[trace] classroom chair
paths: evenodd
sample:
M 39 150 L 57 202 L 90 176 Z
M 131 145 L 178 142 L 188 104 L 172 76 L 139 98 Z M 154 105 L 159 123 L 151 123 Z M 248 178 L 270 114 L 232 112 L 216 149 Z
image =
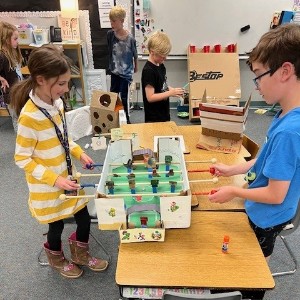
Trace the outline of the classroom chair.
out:
M 272 273 L 273 277 L 285 275 L 291 275 L 295 273 L 298 265 L 297 260 L 288 243 L 285 237 L 296 231 L 300 223 L 300 201 L 299 199 L 297 210 L 295 215 L 293 219 L 292 220 L 291 224 L 286 225 L 280 233 L 279 236 L 283 242 L 293 262 L 294 267 L 291 270 Z
M 245 160 L 248 161 L 255 158 L 259 150 L 259 145 L 247 136 L 245 135 L 243 135 L 242 145 L 243 145 L 246 150 L 250 153 L 250 157 L 245 157 Z
M 198 299 L 207 300 L 211 299 L 226 300 L 241 300 L 242 298 L 242 294 L 238 291 L 230 292 L 220 293 L 205 295 L 195 295 L 187 296 L 181 293 L 169 291 L 165 291 L 163 295 L 162 300 L 185 300 Z

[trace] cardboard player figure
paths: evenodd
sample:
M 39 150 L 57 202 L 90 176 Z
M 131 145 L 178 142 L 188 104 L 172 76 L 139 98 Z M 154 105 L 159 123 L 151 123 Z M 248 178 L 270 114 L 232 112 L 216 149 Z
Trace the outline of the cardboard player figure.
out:
M 129 187 L 131 191 L 131 194 L 135 194 L 136 192 L 135 188 L 136 188 L 135 180 L 133 179 L 131 179 L 127 182 L 129 183 Z
M 106 181 L 106 185 L 109 191 L 109 194 L 114 194 L 114 181 Z

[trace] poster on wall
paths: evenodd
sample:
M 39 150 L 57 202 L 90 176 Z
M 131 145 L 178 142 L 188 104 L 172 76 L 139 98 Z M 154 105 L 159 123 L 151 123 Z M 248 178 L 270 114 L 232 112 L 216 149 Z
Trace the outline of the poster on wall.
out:
M 151 34 L 155 31 L 155 23 L 154 18 L 151 17 L 151 6 L 147 5 L 147 1 L 139 0 L 134 0 L 134 31 L 137 44 L 137 49 L 139 54 L 148 54 L 147 45 L 148 39 Z
M 99 15 L 100 23 L 100 27 L 103 28 L 111 28 L 111 25 L 109 17 L 109 13 L 111 9 L 114 5 L 114 1 L 112 0 L 98 0 Z
M 300 11 L 300 0 L 294 0 L 293 9 L 293 11 Z
M 59 14 L 58 19 L 58 25 L 61 29 L 61 34 L 63 42 L 64 41 L 70 41 L 79 42 L 80 40 L 79 20 L 78 18 L 67 18 L 61 17 Z

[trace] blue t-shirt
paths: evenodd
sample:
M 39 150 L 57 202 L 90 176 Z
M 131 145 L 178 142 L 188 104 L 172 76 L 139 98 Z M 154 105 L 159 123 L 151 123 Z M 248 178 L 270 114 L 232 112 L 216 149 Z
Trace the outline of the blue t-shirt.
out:
M 295 214 L 300 196 L 300 108 L 295 108 L 282 117 L 279 117 L 281 110 L 277 113 L 272 122 L 267 134 L 266 141 L 262 148 L 257 160 L 253 167 L 248 171 L 248 178 L 252 178 L 249 185 L 249 188 L 263 187 L 268 185 L 268 179 L 283 181 L 290 181 L 290 185 L 286 196 L 284 200 L 281 204 L 267 204 L 254 202 L 249 199 L 246 200 L 245 205 L 246 212 L 253 223 L 262 228 L 266 228 L 281 224 L 293 218 Z
M 136 41 L 130 33 L 125 40 L 121 40 L 116 37 L 113 30 L 109 30 L 107 34 L 107 38 L 109 54 L 109 71 L 114 74 L 131 81 L 134 69 L 133 59 L 137 59 L 137 54 Z

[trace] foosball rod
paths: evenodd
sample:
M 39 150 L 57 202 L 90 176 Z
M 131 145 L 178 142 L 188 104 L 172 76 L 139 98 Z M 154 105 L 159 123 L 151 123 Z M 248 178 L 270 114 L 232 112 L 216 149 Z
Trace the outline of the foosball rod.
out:
M 191 194 L 197 196 L 206 195 L 211 195 L 217 192 L 217 190 L 212 190 L 209 192 L 194 192 Z
M 128 173 L 124 172 L 110 173 L 106 174 L 109 176 L 120 175 L 120 176 L 125 175 L 127 176 L 131 174 L 138 175 L 146 175 L 153 174 L 153 172 L 151 171 L 145 171 L 135 173 L 134 172 Z M 169 171 L 156 171 L 156 174 L 168 174 L 171 172 Z M 179 170 L 178 170 L 173 171 L 173 173 L 177 173 L 179 174 L 183 172 Z
M 132 164 L 133 166 L 137 165 L 135 166 L 141 165 L 145 165 L 148 163 L 144 162 L 133 162 Z M 121 163 L 109 163 L 110 166 L 122 166 L 125 164 Z M 155 162 L 156 165 L 161 165 L 166 164 L 166 162 Z M 171 162 L 171 164 L 176 165 L 180 164 L 180 162 Z
M 92 170 L 90 169 L 94 169 L 94 167 L 101 167 L 104 165 L 101 163 L 92 163 L 90 164 L 86 164 L 85 166 L 86 168 Z
M 213 163 L 213 164 L 217 162 L 217 159 L 215 158 L 213 158 L 209 160 L 201 160 L 187 161 L 184 162 L 188 163 Z
M 188 161 L 184 161 L 187 163 L 216 163 L 217 161 L 217 159 L 215 158 L 213 158 L 209 160 L 202 160 Z M 111 163 L 108 165 L 113 166 L 121 166 L 125 164 L 121 163 Z M 147 163 L 143 162 L 133 162 L 132 165 L 144 165 Z M 166 162 L 155 162 L 155 164 L 159 165 L 164 164 L 166 164 Z M 179 162 L 171 162 L 171 164 L 182 164 Z
M 97 173 L 91 174 L 82 174 L 81 172 L 77 172 L 75 176 L 78 178 L 83 177 L 101 177 L 102 175 L 102 173 L 99 173 L 95 174 Z
M 201 179 L 191 180 L 188 182 L 193 183 L 210 182 L 217 183 L 219 178 L 215 177 L 211 179 Z M 150 182 L 135 182 L 135 185 L 149 185 L 152 183 Z M 114 183 L 114 187 L 121 186 L 125 186 L 129 184 L 129 182 L 127 183 Z M 167 184 L 171 184 L 172 180 L 168 181 L 166 181 L 158 182 L 158 185 Z M 184 183 L 184 181 L 175 181 L 174 179 L 174 182 L 179 183 Z M 155 181 L 155 178 L 154 179 Z
M 170 193 L 167 192 L 163 193 L 141 193 L 133 194 L 129 193 L 117 194 L 109 194 L 102 198 L 114 198 L 132 196 L 130 197 L 143 196 L 179 196 L 183 194 L 179 193 Z M 71 195 L 61 194 L 59 197 L 60 200 L 73 199 L 88 198 L 92 198 L 99 199 L 101 198 L 97 198 L 96 195 L 79 195 L 73 196 Z
M 189 183 L 195 183 L 206 182 L 210 182 L 217 183 L 218 182 L 218 178 L 216 177 L 211 178 L 213 179 L 201 179 L 193 180 L 189 180 Z

